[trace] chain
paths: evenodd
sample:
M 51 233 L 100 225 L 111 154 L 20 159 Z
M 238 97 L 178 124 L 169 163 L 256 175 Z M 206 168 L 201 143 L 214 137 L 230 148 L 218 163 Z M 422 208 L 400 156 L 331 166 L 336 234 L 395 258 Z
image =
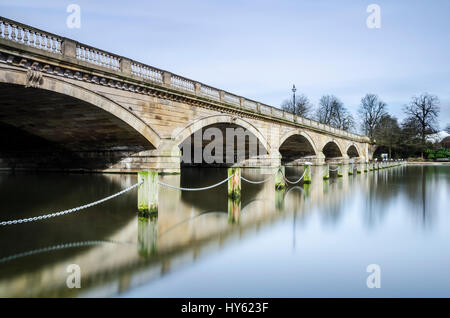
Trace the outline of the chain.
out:
M 141 181 L 117 193 L 107 197 L 99 200 L 79 207 L 73 208 L 50 214 L 43 215 L 35 217 L 6 221 L 0 222 L 0 226 L 1 226 L 31 222 L 55 217 L 71 213 L 94 206 L 116 197 L 131 190 L 136 187 L 140 185 L 144 182 L 142 179 Z
M 306 169 L 305 169 L 303 174 L 298 180 L 294 181 L 288 180 L 284 174 L 282 171 L 282 174 L 285 181 L 291 184 L 295 184 L 302 180 L 306 172 Z
M 167 184 L 160 181 L 158 181 L 159 184 L 163 186 L 178 190 L 185 191 L 199 191 L 211 189 L 220 185 L 226 182 L 235 175 L 233 174 L 227 178 L 213 185 L 205 187 L 199 188 L 187 188 L 179 187 L 172 185 Z
M 276 171 L 275 173 L 271 175 L 267 178 L 263 180 L 259 181 L 255 181 L 244 178 L 246 177 L 241 176 L 241 179 L 249 183 L 254 184 L 261 184 L 266 182 L 271 179 L 272 179 L 272 177 L 278 172 Z
M 48 247 L 33 250 L 12 255 L 6 257 L 0 258 L 0 263 L 7 262 L 16 259 L 28 256 L 47 252 L 64 249 L 68 248 L 79 247 L 89 246 L 103 244 L 118 244 L 131 245 L 135 245 L 135 243 L 127 242 L 123 242 L 111 240 L 96 240 L 92 241 L 85 241 L 69 243 L 56 245 Z

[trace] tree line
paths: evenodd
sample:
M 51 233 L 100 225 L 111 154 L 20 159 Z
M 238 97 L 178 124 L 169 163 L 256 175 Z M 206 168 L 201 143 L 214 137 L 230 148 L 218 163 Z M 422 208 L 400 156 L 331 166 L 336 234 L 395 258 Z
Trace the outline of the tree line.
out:
M 388 113 L 386 104 L 378 95 L 369 93 L 362 98 L 358 109 L 357 120 L 338 98 L 333 95 L 325 95 L 320 98 L 318 105 L 314 107 L 305 94 L 296 97 L 295 106 L 292 100 L 287 99 L 281 104 L 281 108 L 286 111 L 300 116 L 313 119 L 321 123 L 347 131 L 356 132 L 358 130 L 367 136 L 379 146 L 377 153 L 383 152 L 388 154 L 390 158 L 418 157 L 431 159 L 438 153 L 445 158 L 450 152 L 444 144 L 429 138 L 439 132 L 438 118 L 440 111 L 440 102 L 438 97 L 432 94 L 424 93 L 418 96 L 413 96 L 409 102 L 402 108 L 405 115 L 404 121 L 399 122 L 397 118 Z M 450 135 L 450 123 L 444 128 Z

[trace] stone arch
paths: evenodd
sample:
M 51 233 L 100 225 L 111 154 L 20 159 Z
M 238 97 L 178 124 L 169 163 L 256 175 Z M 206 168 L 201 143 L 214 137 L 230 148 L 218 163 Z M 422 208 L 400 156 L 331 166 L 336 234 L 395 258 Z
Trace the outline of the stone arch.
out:
M 280 139 L 278 150 L 281 156 L 281 163 L 287 165 L 296 165 L 306 160 L 311 162 L 312 158 L 316 159 L 319 154 L 316 146 L 311 136 L 304 131 L 300 129 L 294 129 L 284 134 Z
M 337 140 L 333 138 L 334 139 L 328 139 L 324 144 L 321 151 L 325 156 L 326 158 L 331 156 L 329 155 L 331 152 L 335 152 L 336 156 L 334 157 L 342 157 L 346 156 L 346 154 L 342 149 L 341 145 L 340 144 Z M 338 151 L 340 155 L 337 155 L 337 151 Z
M 177 129 L 174 133 L 172 137 L 176 145 L 181 144 L 184 140 L 190 136 L 195 132 L 200 129 L 211 125 L 218 124 L 232 124 L 243 127 L 256 136 L 259 141 L 264 147 L 268 153 L 271 153 L 271 149 L 270 145 L 267 140 L 264 136 L 259 130 L 259 129 L 247 121 L 241 118 L 235 116 L 223 114 L 224 115 L 214 115 L 201 118 L 180 129 Z
M 303 130 L 299 129 L 295 129 L 288 132 L 281 137 L 280 140 L 278 147 L 278 148 L 290 137 L 295 135 L 299 135 L 304 137 L 309 143 L 313 149 L 314 153 L 317 154 L 318 152 L 317 148 L 314 141 L 308 133 L 307 133 Z
M 46 75 L 43 71 L 39 73 L 42 74 L 42 79 L 39 83 L 38 88 L 28 88 L 31 89 L 39 89 L 46 90 L 68 96 L 72 98 L 80 100 L 91 105 L 99 108 L 113 115 L 134 129 L 148 141 L 153 147 L 158 148 L 161 142 L 160 136 L 148 125 L 138 117 L 127 109 L 119 104 L 101 95 L 76 84 L 64 81 L 54 77 Z M 14 85 L 25 86 L 27 82 L 27 73 L 24 71 L 0 68 L 0 83 L 10 84 Z
M 354 143 L 350 143 L 352 144 L 349 144 L 346 150 L 346 151 L 345 155 L 346 153 L 350 158 L 355 157 L 362 157 L 362 153 L 358 146 Z M 355 154 L 357 155 L 354 155 Z

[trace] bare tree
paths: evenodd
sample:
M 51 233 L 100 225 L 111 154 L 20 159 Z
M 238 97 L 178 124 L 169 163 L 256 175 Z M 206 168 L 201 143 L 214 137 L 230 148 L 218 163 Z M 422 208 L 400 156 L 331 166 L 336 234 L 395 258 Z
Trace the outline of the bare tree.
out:
M 376 139 L 376 143 L 381 146 L 387 147 L 389 154 L 389 158 L 392 158 L 392 150 L 395 148 L 399 148 L 401 130 L 397 120 L 395 117 L 392 117 L 388 114 L 384 114 L 378 121 L 374 128 L 373 135 Z
M 375 128 L 378 124 L 383 116 L 387 115 L 386 110 L 386 103 L 379 99 L 377 95 L 373 94 L 367 94 L 361 99 L 361 103 L 358 112 L 362 120 L 362 131 L 373 140 L 375 133 Z
M 308 117 L 310 114 L 312 109 L 312 105 L 309 100 L 307 96 L 303 94 L 300 95 L 296 97 L 295 107 L 292 100 L 287 99 L 282 103 L 281 108 L 285 111 L 289 112 L 302 117 Z
M 438 97 L 427 93 L 424 93 L 417 97 L 413 96 L 410 103 L 404 106 L 404 111 L 407 116 L 406 121 L 412 123 L 410 122 L 415 122 L 416 132 L 420 138 L 421 144 L 421 156 L 423 159 L 423 151 L 425 147 L 426 143 L 426 137 L 433 134 L 437 133 L 439 129 L 437 118 L 440 111 L 439 102 L 440 104 Z
M 354 130 L 355 126 L 355 122 L 353 117 L 343 104 L 338 98 L 333 95 L 323 95 L 320 100 L 318 108 L 316 110 L 315 119 L 320 122 L 337 128 L 342 129 L 347 131 Z

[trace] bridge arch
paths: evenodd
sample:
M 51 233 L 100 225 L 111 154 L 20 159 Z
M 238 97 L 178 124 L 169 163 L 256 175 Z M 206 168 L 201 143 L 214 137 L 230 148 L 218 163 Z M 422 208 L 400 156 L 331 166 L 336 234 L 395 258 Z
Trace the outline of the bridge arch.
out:
M 149 142 L 154 148 L 158 148 L 161 142 L 160 136 L 147 124 L 129 110 L 115 102 L 101 95 L 76 84 L 64 81 L 54 77 L 45 75 L 42 71 L 42 78 L 38 88 L 26 88 L 29 90 L 35 89 L 51 91 L 83 102 L 96 107 L 112 115 L 132 128 Z M 27 72 L 0 67 L 0 84 L 5 84 L 16 85 L 23 88 L 27 83 Z
M 177 130 L 172 137 L 177 145 L 181 144 L 184 140 L 190 136 L 199 129 L 216 124 L 233 124 L 241 127 L 246 129 L 254 135 L 256 136 L 259 141 L 269 153 L 271 149 L 270 145 L 267 141 L 263 134 L 259 130 L 259 129 L 247 121 L 241 118 L 235 116 L 229 115 L 214 115 L 201 118 L 188 125 L 183 128 Z
M 347 147 L 346 154 L 347 154 L 349 158 L 360 157 L 361 157 L 361 152 L 359 148 L 356 144 L 352 143 Z
M 325 157 L 325 159 L 338 158 L 343 157 L 345 153 L 342 149 L 342 148 L 338 141 L 334 139 L 333 139 L 326 141 L 322 149 L 322 151 Z
M 240 163 L 244 164 L 247 160 L 258 160 L 263 158 L 267 155 L 271 153 L 271 147 L 265 137 L 258 128 L 248 121 L 239 117 L 231 115 L 222 114 L 220 115 L 214 115 L 203 117 L 193 122 L 182 128 L 176 129 L 172 135 L 172 139 L 174 142 L 174 147 L 179 147 L 182 151 L 183 160 L 193 155 L 192 149 L 184 155 L 183 149 L 190 149 L 188 147 L 193 147 L 195 143 L 192 139 L 195 133 L 206 128 L 219 128 L 222 132 L 222 136 L 226 137 L 228 133 L 226 129 L 229 128 L 243 128 L 245 132 L 245 146 L 238 146 L 234 144 L 233 154 L 227 152 L 228 146 L 227 142 L 228 138 L 225 139 L 223 151 L 223 155 L 225 155 L 223 163 L 229 164 L 230 156 L 235 156 L 235 163 Z M 202 139 L 202 146 L 204 149 L 209 142 L 205 143 Z M 251 137 L 257 143 L 256 145 L 250 143 Z M 258 147 L 260 152 L 256 152 L 251 155 L 251 149 L 257 151 Z M 255 146 L 255 148 L 249 146 L 250 144 Z
M 294 129 L 284 134 L 280 139 L 279 145 L 278 149 L 282 157 L 282 162 L 286 163 L 291 162 L 300 159 L 318 155 L 318 151 L 314 141 L 308 133 L 303 130 L 299 129 Z

